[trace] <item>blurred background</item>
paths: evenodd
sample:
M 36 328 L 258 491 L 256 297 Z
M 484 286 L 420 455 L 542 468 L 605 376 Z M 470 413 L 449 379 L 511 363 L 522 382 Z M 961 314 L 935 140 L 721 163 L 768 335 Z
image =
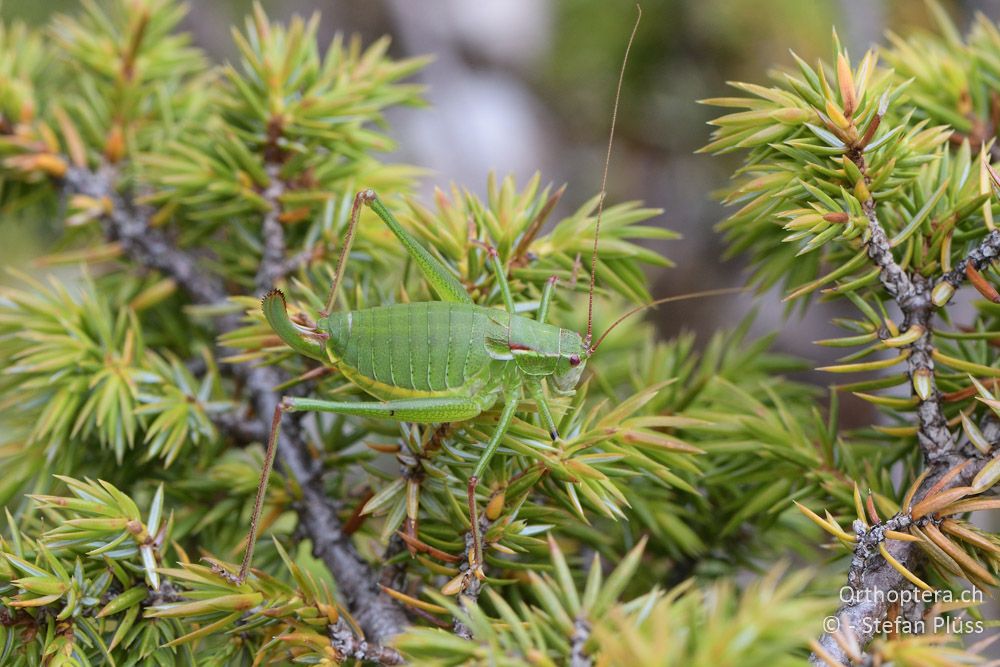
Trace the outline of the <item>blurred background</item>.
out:
M 388 33 L 396 55 L 433 54 L 434 60 L 418 77 L 428 88 L 429 108 L 397 110 L 388 120 L 401 147 L 395 158 L 430 169 L 423 190 L 454 181 L 482 194 L 489 171 L 516 174 L 520 183 L 540 169 L 544 181 L 571 184 L 560 206 L 567 213 L 598 192 L 617 76 L 635 13 L 633 3 L 602 0 L 340 0 L 266 0 L 261 4 L 274 19 L 321 11 L 321 39 L 329 39 L 337 32 L 360 33 L 367 41 Z M 608 186 L 610 202 L 636 198 L 665 211 L 660 223 L 684 235 L 661 248 L 678 266 L 655 275 L 654 295 L 662 296 L 743 283 L 745 275 L 740 259 L 723 261 L 724 249 L 713 229 L 724 213 L 710 194 L 725 183 L 737 160 L 693 154 L 707 140 L 714 109 L 696 104 L 697 99 L 728 94 L 726 80 L 764 81 L 770 67 L 791 65 L 790 48 L 808 60 L 830 56 L 833 26 L 855 58 L 890 30 L 904 34 L 932 26 L 923 2 L 909 0 L 643 0 L 643 17 L 626 74 Z M 756 306 L 756 334 L 779 331 L 778 347 L 821 365 L 836 351 L 811 345 L 811 341 L 830 335 L 830 311 L 818 306 L 807 317 L 787 316 L 778 293 L 753 300 L 749 295 L 672 304 L 654 314 L 666 336 L 688 328 L 702 335 L 734 323 Z M 229 29 L 251 10 L 251 0 L 217 0 L 192 3 L 184 25 L 196 43 L 220 63 L 235 56 Z M 62 0 L 3 0 L 0 16 L 41 24 L 54 12 L 72 11 L 78 2 Z M 942 0 L 963 30 L 977 10 L 1000 20 L 1000 0 Z M 26 227 L 19 224 L 12 244 L 7 245 L 5 263 L 23 263 L 45 246 L 45 240 L 24 235 Z M 867 406 L 853 403 L 848 422 L 871 422 Z

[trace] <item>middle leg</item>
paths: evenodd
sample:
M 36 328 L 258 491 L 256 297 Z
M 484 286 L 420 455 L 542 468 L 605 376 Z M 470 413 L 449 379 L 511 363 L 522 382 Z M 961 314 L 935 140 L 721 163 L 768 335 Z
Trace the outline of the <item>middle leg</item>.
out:
M 483 553 L 482 538 L 479 523 L 476 495 L 477 486 L 480 478 L 499 446 L 510 425 L 518 406 L 518 396 L 516 390 L 508 389 L 504 395 L 504 404 L 494 433 L 487 445 L 468 481 L 467 489 L 470 517 L 472 540 L 473 544 L 469 559 L 470 571 L 479 579 L 485 578 L 483 570 Z

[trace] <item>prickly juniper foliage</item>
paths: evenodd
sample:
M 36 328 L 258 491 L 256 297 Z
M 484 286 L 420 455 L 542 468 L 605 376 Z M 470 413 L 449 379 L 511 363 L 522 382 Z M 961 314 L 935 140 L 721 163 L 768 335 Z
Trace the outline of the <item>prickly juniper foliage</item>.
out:
M 846 348 L 843 363 L 825 370 L 858 373 L 826 395 L 784 376 L 808 365 L 769 351 L 770 339 L 750 340 L 747 320 L 696 345 L 691 335 L 665 342 L 639 317 L 626 319 L 595 355 L 574 395 L 549 397 L 560 437 L 552 441 L 534 402 L 525 398 L 478 488 L 486 580 L 467 576 L 471 546 L 466 483 L 497 424 L 497 407 L 463 423 L 420 425 L 354 417 L 289 414 L 282 427 L 251 576 L 234 584 L 275 408 L 282 395 L 364 400 L 361 389 L 329 366 L 293 353 L 264 321 L 258 299 L 280 286 L 295 324 L 307 332 L 319 320 L 357 190 L 374 187 L 415 237 L 451 270 L 477 305 L 503 307 L 504 299 L 484 245 L 495 247 L 522 315 L 533 316 L 552 275 L 559 281 L 547 320 L 572 331 L 586 331 L 587 268 L 600 196 L 505 178 L 490 179 L 485 200 L 457 184 L 437 191 L 432 203 L 413 198 L 418 168 L 387 162 L 386 108 L 421 104 L 420 89 L 408 81 L 424 61 L 390 59 L 387 41 L 317 43 L 317 18 L 274 24 L 259 6 L 232 35 L 238 54 L 232 64 L 214 65 L 177 28 L 184 7 L 169 0 L 90 0 L 38 31 L 11 22 L 0 26 L 0 213 L 15 226 L 61 224 L 58 247 L 0 288 L 0 581 L 0 665 L 487 664 L 516 665 L 795 665 L 811 658 L 819 664 L 967 665 L 981 648 L 945 634 L 867 631 L 869 620 L 983 617 L 975 604 L 894 604 L 864 592 L 995 588 L 1000 539 L 969 522 L 969 513 L 995 509 L 1000 409 L 997 294 L 992 259 L 1000 252 L 992 145 L 1000 118 L 1000 28 L 983 18 L 965 39 L 945 20 L 938 35 L 889 38 L 889 47 L 854 61 L 837 45 L 831 62 L 795 63 L 770 86 L 737 84 L 741 96 L 710 101 L 739 110 L 720 118 L 708 152 L 746 151 L 727 200 L 740 208 L 721 225 L 733 251 L 750 256 L 756 286 L 782 285 L 792 300 L 846 299 L 859 315 L 837 321 L 847 335 L 822 343 Z M 672 237 L 640 203 L 609 203 L 603 210 L 595 333 L 652 296 L 643 269 L 670 263 L 643 244 Z M 345 310 L 436 299 L 399 241 L 365 210 L 335 307 Z M 839 428 L 838 398 L 849 391 L 878 406 L 882 416 L 867 429 Z M 971 311 L 951 310 L 969 283 L 987 298 Z M 828 533 L 837 539 L 834 560 L 820 550 Z
M 851 551 L 840 608 L 813 651 L 815 664 L 871 664 L 872 654 L 891 661 L 948 664 L 963 660 L 956 648 L 941 648 L 945 633 L 867 645 L 886 628 L 919 630 L 923 614 L 962 613 L 982 619 L 974 604 L 995 587 L 1000 558 L 1000 539 L 970 523 L 970 514 L 1000 508 L 991 490 L 1000 477 L 997 325 L 996 257 L 1000 254 L 1000 235 L 995 224 L 1000 178 L 994 168 L 1000 119 L 1000 27 L 981 15 L 964 39 L 937 5 L 931 4 L 941 35 L 889 36 L 890 46 L 852 60 L 835 39 L 832 60 L 813 64 L 797 59 L 768 85 L 734 83 L 742 96 L 707 100 L 714 105 L 741 109 L 718 118 L 709 152 L 745 151 L 746 157 L 725 199 L 738 209 L 720 225 L 734 250 L 751 252 L 757 286 L 782 285 L 789 301 L 848 300 L 857 315 L 835 321 L 844 334 L 818 343 L 844 350 L 840 363 L 819 370 L 850 375 L 830 389 L 834 396 L 849 393 L 878 407 L 878 421 L 858 432 L 839 432 L 817 452 L 821 464 L 795 490 L 801 511 Z M 955 304 L 963 287 L 972 286 L 983 299 L 964 310 Z

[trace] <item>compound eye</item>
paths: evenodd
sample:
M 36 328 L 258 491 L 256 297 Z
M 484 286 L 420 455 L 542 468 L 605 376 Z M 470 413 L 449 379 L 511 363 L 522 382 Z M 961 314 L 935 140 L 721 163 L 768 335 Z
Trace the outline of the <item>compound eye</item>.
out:
M 572 367 L 576 367 L 580 364 L 581 360 L 579 356 L 575 354 L 571 354 L 569 358 L 569 363 Z

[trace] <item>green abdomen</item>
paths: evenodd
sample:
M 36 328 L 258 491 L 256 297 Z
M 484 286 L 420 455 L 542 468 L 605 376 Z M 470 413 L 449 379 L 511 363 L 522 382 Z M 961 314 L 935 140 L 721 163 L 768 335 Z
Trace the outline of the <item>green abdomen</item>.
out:
M 509 328 L 509 315 L 503 311 L 467 304 L 444 302 L 408 303 L 331 314 L 326 322 L 330 337 L 327 344 L 330 354 L 353 379 L 371 379 L 373 383 L 358 382 L 362 387 L 376 395 L 404 395 L 394 389 L 417 392 L 443 392 L 488 382 L 492 358 L 487 349 L 487 337 L 506 339 Z

